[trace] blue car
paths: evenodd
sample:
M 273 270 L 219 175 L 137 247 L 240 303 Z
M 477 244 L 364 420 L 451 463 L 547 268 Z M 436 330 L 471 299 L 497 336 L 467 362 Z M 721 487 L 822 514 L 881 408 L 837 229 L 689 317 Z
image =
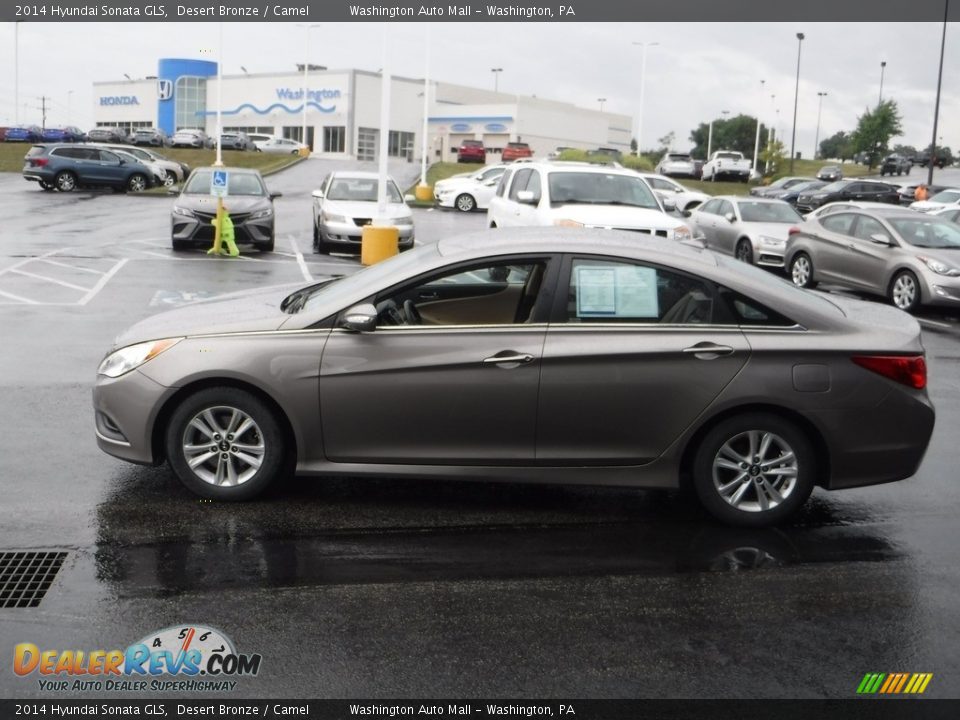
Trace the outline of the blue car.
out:
M 43 132 L 41 128 L 35 125 L 23 125 L 12 127 L 7 130 L 4 138 L 6 142 L 40 142 L 42 138 Z
M 68 126 L 61 128 L 47 128 L 42 131 L 42 142 L 65 143 L 83 142 L 85 139 L 85 134 L 78 128 L 74 126 Z
M 120 191 L 141 192 L 155 184 L 153 170 L 130 156 L 122 157 L 117 153 L 104 148 L 72 144 L 33 145 L 24 159 L 23 176 L 28 181 L 37 182 L 42 189 L 48 191 L 56 189 L 62 192 L 69 192 L 80 187 L 109 187 Z

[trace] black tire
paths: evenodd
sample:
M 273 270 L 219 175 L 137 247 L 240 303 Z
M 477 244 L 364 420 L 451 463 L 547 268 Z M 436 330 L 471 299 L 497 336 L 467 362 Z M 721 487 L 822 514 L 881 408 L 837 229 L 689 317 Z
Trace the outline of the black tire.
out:
M 164 186 L 169 188 L 177 184 L 177 178 L 176 173 L 168 169 L 165 173 L 164 182 Z
M 468 193 L 462 193 L 455 198 L 454 206 L 458 211 L 468 213 L 474 211 L 476 208 L 476 202 L 473 196 Z
M 128 179 L 125 187 L 128 192 L 141 192 L 149 187 L 149 182 L 146 176 L 141 173 L 133 173 Z
M 187 241 L 175 239 L 171 239 L 172 248 L 174 252 L 184 251 L 188 249 L 189 245 Z
M 165 446 L 169 464 L 182 483 L 189 489 L 202 497 L 222 501 L 242 501 L 255 497 L 281 476 L 286 462 L 286 441 L 274 411 L 261 400 L 247 391 L 231 387 L 212 387 L 194 393 L 181 402 L 172 415 L 165 432 Z M 214 419 L 216 425 L 212 426 L 206 419 L 202 423 L 207 429 L 226 430 L 234 410 L 251 419 L 254 425 L 239 437 L 206 434 L 190 423 L 207 411 L 205 417 Z M 196 464 L 196 470 L 191 468 L 185 455 L 184 445 L 204 446 L 208 441 L 215 450 L 213 458 Z M 243 451 L 237 451 L 235 443 L 252 448 L 262 444 L 259 467 L 255 468 L 242 460 Z M 222 467 L 226 468 L 228 463 L 243 480 L 234 485 L 213 484 Z M 200 450 L 193 458 L 202 457 Z M 221 460 L 225 455 L 228 459 L 226 464 Z M 217 469 L 210 466 L 216 461 Z
M 888 291 L 888 299 L 899 309 L 911 313 L 918 309 L 921 299 L 920 285 L 916 275 L 911 270 L 901 270 L 892 279 Z
M 741 238 L 737 243 L 735 251 L 735 255 L 737 259 L 747 264 L 754 265 L 754 255 L 751 241 L 745 238 Z
M 812 260 L 808 254 L 803 252 L 799 252 L 791 259 L 788 274 L 795 285 L 802 288 L 809 289 L 815 288 L 818 283 L 814 279 L 814 268 Z
M 734 525 L 758 527 L 782 522 L 806 502 L 815 484 L 816 472 L 816 457 L 810 439 L 794 423 L 775 414 L 758 412 L 738 415 L 723 420 L 707 432 L 697 448 L 693 464 L 693 482 L 697 495 L 705 509 L 722 522 Z M 771 438 L 768 447 L 768 462 L 760 455 L 749 456 L 751 441 L 757 448 L 768 434 Z M 715 462 L 727 463 L 731 468 L 715 466 Z M 734 455 L 742 458 L 744 462 L 735 462 Z M 728 488 L 726 497 L 720 488 Z
M 78 183 L 76 175 L 68 171 L 62 171 L 55 176 L 54 183 L 57 190 L 63 192 L 71 192 L 77 188 Z

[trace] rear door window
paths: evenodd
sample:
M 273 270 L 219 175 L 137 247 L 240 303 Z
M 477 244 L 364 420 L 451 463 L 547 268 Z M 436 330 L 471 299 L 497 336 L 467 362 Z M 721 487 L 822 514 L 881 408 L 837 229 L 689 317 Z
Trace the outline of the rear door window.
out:
M 856 216 L 850 213 L 837 213 L 829 216 L 821 221 L 821 225 L 831 232 L 846 235 L 850 235 L 852 226 Z

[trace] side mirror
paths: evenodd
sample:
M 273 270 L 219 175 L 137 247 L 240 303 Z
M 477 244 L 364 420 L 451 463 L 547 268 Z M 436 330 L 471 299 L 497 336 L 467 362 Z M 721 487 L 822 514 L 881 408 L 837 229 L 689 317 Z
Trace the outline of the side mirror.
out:
M 324 197 L 324 193 L 321 189 L 317 189 L 312 191 L 312 197 L 319 199 L 323 199 Z
M 692 215 L 692 211 L 690 210 L 685 210 L 681 213 L 685 218 L 690 218 Z
M 879 245 L 888 246 L 888 247 L 892 245 L 892 242 L 890 238 L 884 234 L 880 233 L 877 233 L 870 236 L 870 240 L 874 243 Z
M 370 332 L 376 330 L 378 315 L 375 305 L 368 303 L 364 303 L 350 308 L 343 314 L 342 327 L 355 332 Z
M 733 212 L 729 212 L 724 215 L 724 216 L 730 223 L 734 223 L 736 221 L 736 217 Z
M 534 191 L 522 190 L 517 193 L 517 200 L 522 203 L 529 204 L 536 204 L 538 200 L 533 192 Z
M 284 196 L 282 192 L 272 192 L 268 194 L 271 200 Z
M 664 198 L 663 201 L 664 208 L 668 211 L 675 211 L 677 207 L 674 199 L 668 198 Z

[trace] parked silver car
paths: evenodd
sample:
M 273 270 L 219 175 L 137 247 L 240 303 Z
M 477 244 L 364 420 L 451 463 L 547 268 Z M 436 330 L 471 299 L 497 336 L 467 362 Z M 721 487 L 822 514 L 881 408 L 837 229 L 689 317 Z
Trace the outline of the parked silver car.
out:
M 312 192 L 313 246 L 314 253 L 344 252 L 349 253 L 360 253 L 363 227 L 371 224 L 378 211 L 379 175 L 374 172 L 348 171 L 337 171 L 328 174 L 323 180 L 320 187 Z M 395 182 L 388 177 L 386 211 L 388 221 L 398 229 L 400 250 L 406 250 L 414 246 L 414 223 L 412 213 Z
M 801 287 L 813 287 L 820 281 L 888 297 L 899 309 L 911 311 L 922 305 L 939 305 L 960 307 L 960 227 L 946 219 L 897 208 L 864 210 L 852 209 L 831 213 L 823 217 L 808 220 L 789 240 L 786 256 L 786 263 L 794 283 Z
M 290 468 L 303 475 L 423 477 L 675 488 L 690 481 L 708 510 L 726 522 L 755 525 L 782 521 L 802 505 L 815 485 L 837 489 L 905 479 L 916 472 L 933 430 L 934 410 L 925 391 L 926 369 L 918 322 L 904 313 L 860 300 L 815 296 L 764 272 L 700 248 L 642 234 L 579 228 L 547 227 L 495 231 L 439 240 L 342 278 L 332 278 L 303 288 L 273 287 L 198 303 L 145 319 L 122 334 L 99 367 L 93 398 L 97 443 L 107 453 L 135 463 L 168 463 L 194 493 L 219 500 L 245 500 L 258 494 Z
M 783 253 L 790 230 L 803 222 L 803 218 L 785 201 L 754 197 L 718 196 L 684 214 L 689 217 L 693 231 L 702 237 L 707 247 L 735 257 L 745 263 L 776 268 L 784 267 Z

